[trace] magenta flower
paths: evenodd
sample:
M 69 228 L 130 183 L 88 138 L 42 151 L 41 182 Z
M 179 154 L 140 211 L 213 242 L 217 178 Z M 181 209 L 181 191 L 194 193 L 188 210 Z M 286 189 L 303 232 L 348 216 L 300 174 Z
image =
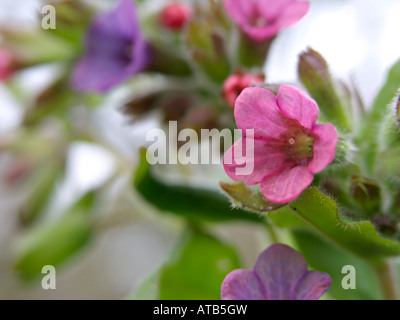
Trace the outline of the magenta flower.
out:
M 274 244 L 260 254 L 252 271 L 242 269 L 236 270 L 227 275 L 222 284 L 221 289 L 221 300 L 317 300 L 329 290 L 331 283 L 331 279 L 329 275 L 325 273 L 317 271 L 308 271 L 306 262 L 300 253 L 285 245 L 279 244 Z
M 236 22 L 247 36 L 256 41 L 261 42 L 272 38 L 277 35 L 282 28 L 290 26 L 300 20 L 309 10 L 309 3 L 304 1 L 292 0 L 224 0 L 224 5 L 227 12 L 231 19 Z
M 105 92 L 146 68 L 149 62 L 149 47 L 141 32 L 137 19 L 135 6 L 131 0 L 121 0 L 114 11 L 100 14 L 94 20 L 88 32 L 86 39 L 86 52 L 83 58 L 79 62 L 74 71 L 72 78 L 72 87 L 78 91 L 85 92 Z
M 332 124 L 316 124 L 319 113 L 318 105 L 304 92 L 295 87 L 282 85 L 276 97 L 270 90 L 258 87 L 246 88 L 236 101 L 234 112 L 237 126 L 244 132 L 244 137 L 235 143 L 224 157 L 224 167 L 227 174 L 235 181 L 241 180 L 248 185 L 260 184 L 261 191 L 265 198 L 275 203 L 284 204 L 296 199 L 312 182 L 314 174 L 319 173 L 334 160 L 338 138 L 337 131 Z M 254 153 L 246 152 L 246 129 L 254 129 Z M 254 168 L 250 174 L 244 175 L 237 174 L 238 170 L 249 164 Z M 242 154 L 246 154 L 245 164 L 241 163 Z

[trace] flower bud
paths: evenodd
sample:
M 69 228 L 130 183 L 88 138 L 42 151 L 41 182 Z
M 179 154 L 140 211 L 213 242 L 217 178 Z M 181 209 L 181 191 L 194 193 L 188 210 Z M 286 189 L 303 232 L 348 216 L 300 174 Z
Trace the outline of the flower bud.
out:
M 357 205 L 363 209 L 368 215 L 375 214 L 380 210 L 381 200 L 381 189 L 377 182 L 363 177 L 357 176 L 353 176 L 351 180 L 350 194 Z
M 26 182 L 28 185 L 33 186 L 29 192 L 29 193 L 19 209 L 19 217 L 21 224 L 28 225 L 33 222 L 43 214 L 46 206 L 50 200 L 53 191 L 60 177 L 63 168 L 58 163 L 49 162 L 45 166 L 38 168 Z
M 0 48 L 0 81 L 8 79 L 12 74 L 13 72 L 13 66 L 12 68 L 13 62 L 13 57 L 10 51 Z
M 187 23 L 190 19 L 192 15 L 192 11 L 190 6 L 185 3 L 181 2 L 174 2 L 164 7 L 160 15 L 160 21 L 163 26 L 171 30 L 176 31 L 180 31 Z
M 398 227 L 399 225 L 398 218 L 394 216 L 382 216 L 384 215 L 376 217 L 372 221 L 373 225 L 375 226 L 379 233 L 392 237 L 396 235 L 398 232 Z
M 317 102 L 323 114 L 328 120 L 333 122 L 340 127 L 349 131 L 352 129 L 351 122 L 352 115 L 350 107 L 346 109 L 345 107 L 349 100 L 345 91 L 334 82 L 330 73 L 328 64 L 322 56 L 317 52 L 310 48 L 299 56 L 298 73 L 301 80 L 308 90 L 311 95 Z
M 226 101 L 233 109 L 237 98 L 240 94 L 245 88 L 250 87 L 255 84 L 259 84 L 264 82 L 264 75 L 244 74 L 240 72 L 235 72 L 237 73 L 233 74 L 226 79 L 223 85 L 223 96 Z

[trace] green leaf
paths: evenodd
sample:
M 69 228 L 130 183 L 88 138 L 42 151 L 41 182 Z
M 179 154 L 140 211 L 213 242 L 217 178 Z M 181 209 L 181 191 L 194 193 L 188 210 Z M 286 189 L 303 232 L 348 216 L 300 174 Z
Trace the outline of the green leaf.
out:
M 163 212 L 169 212 L 186 218 L 190 220 L 200 222 L 204 221 L 215 222 L 219 222 L 235 220 L 246 220 L 258 222 L 263 222 L 265 218 L 254 213 L 248 213 L 242 210 L 235 210 L 231 209 L 228 199 L 217 191 L 180 185 L 169 185 L 159 180 L 152 174 L 150 166 L 146 159 L 146 149 L 141 149 L 141 160 L 135 176 L 133 184 L 136 189 L 144 199 Z
M 26 32 L 19 32 L 12 30 L 2 31 L 2 35 L 4 35 L 4 46 L 6 47 L 14 53 L 16 57 L 18 67 L 27 67 L 39 64 L 57 62 L 70 59 L 74 56 L 74 47 L 69 43 L 49 32 L 40 29 L 38 30 L 30 30 Z
M 16 264 L 16 269 L 23 280 L 32 280 L 42 275 L 41 272 L 43 266 L 50 265 L 57 267 L 70 258 L 85 246 L 91 238 L 92 232 L 90 217 L 85 209 L 89 198 L 85 197 L 80 201 L 62 218 L 56 222 L 48 225 L 40 225 L 30 230 L 25 234 L 23 234 L 17 245 Z
M 19 210 L 19 216 L 23 225 L 28 225 L 36 220 L 43 213 L 45 208 L 52 196 L 55 186 L 63 172 L 63 167 L 56 162 L 50 162 L 38 169 L 34 174 L 32 178 L 29 182 L 32 190 L 28 197 Z
M 332 279 L 332 284 L 328 294 L 335 299 L 344 300 L 373 300 L 382 299 L 378 280 L 374 268 L 364 260 L 324 240 L 310 232 L 302 230 L 292 232 L 299 249 L 311 267 L 316 270 L 328 273 Z M 348 265 L 354 266 L 356 271 L 356 289 L 345 290 L 342 286 L 342 281 L 346 274 L 342 274 L 342 268 Z
M 220 288 L 223 281 L 227 274 L 235 269 L 241 268 L 236 251 L 232 248 L 220 242 L 216 239 L 206 234 L 196 231 L 192 231 L 185 236 L 181 244 L 181 250 L 178 250 L 176 258 L 161 270 L 160 291 L 160 299 L 165 300 L 220 300 Z
M 364 122 L 358 135 L 356 142 L 360 148 L 360 152 L 363 156 L 365 164 L 368 174 L 372 175 L 375 164 L 380 157 L 378 155 L 378 150 L 380 146 L 378 140 L 379 128 L 384 118 L 387 114 L 392 112 L 388 106 L 389 106 L 395 97 L 400 87 L 400 59 L 390 70 L 385 84 L 376 98 L 370 112 L 368 121 Z
M 270 213 L 269 217 L 282 227 L 305 227 L 310 228 L 340 247 L 361 257 L 376 263 L 380 263 L 383 258 L 400 255 L 400 245 L 397 241 L 393 241 L 379 236 L 374 226 L 368 221 L 353 223 L 344 223 L 339 216 L 338 208 L 334 200 L 326 196 L 315 188 L 309 188 L 296 200 L 292 202 L 287 206 L 279 210 Z M 281 216 L 282 214 L 287 217 L 284 221 Z
M 371 112 L 371 117 L 374 121 L 378 121 L 382 119 L 386 112 L 387 106 L 391 103 L 397 92 L 400 87 L 400 61 L 396 62 L 390 70 L 388 74 L 387 80 L 385 84 L 376 98 L 373 105 Z
M 228 184 L 221 182 L 220 185 L 223 190 L 231 199 L 235 207 L 239 207 L 245 210 L 253 212 L 264 213 L 267 211 L 271 211 L 275 210 L 284 206 L 285 205 L 280 204 L 276 204 L 269 201 L 264 197 L 260 191 L 254 191 L 249 188 L 242 182 L 234 184 Z
M 81 97 L 74 92 L 70 90 L 69 79 L 70 75 L 68 73 L 64 73 L 61 77 L 52 83 L 43 91 L 39 95 L 31 108 L 24 113 L 24 126 L 33 128 L 49 117 L 58 117 L 68 128 L 73 126 L 65 119 L 68 119 L 68 115 L 71 111 L 71 106 L 75 105 L 81 102 Z M 65 68 L 72 68 L 71 64 L 65 64 Z
M 49 29 L 44 31 L 52 34 L 70 43 L 78 50 L 80 50 L 81 45 L 84 41 L 85 36 L 87 33 L 93 14 L 93 9 L 88 5 L 80 1 L 64 1 L 59 3 L 55 2 L 51 3 L 55 8 L 57 15 L 56 29 Z

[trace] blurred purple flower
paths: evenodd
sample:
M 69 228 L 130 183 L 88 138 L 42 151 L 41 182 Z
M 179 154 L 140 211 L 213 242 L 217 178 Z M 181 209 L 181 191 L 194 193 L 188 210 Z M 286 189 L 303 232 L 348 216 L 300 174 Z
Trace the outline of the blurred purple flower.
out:
M 230 17 L 242 28 L 243 32 L 253 40 L 261 42 L 272 38 L 277 35 L 282 28 L 290 26 L 300 20 L 309 10 L 309 3 L 304 1 L 292 0 L 224 0 L 224 6 Z
M 72 80 L 72 87 L 76 90 L 82 92 L 98 92 L 102 93 L 106 92 L 127 79 L 131 76 L 143 71 L 148 65 L 150 58 L 150 49 L 141 31 L 136 15 L 136 8 L 131 0 L 121 0 L 114 11 L 100 14 L 95 18 L 89 29 L 86 39 L 86 52 L 84 56 L 78 63 L 73 73 Z
M 274 244 L 259 255 L 253 270 L 236 270 L 227 275 L 222 284 L 221 291 L 221 300 L 317 300 L 329 290 L 331 283 L 331 279 L 329 275 L 325 273 L 317 271 L 308 271 L 306 262 L 300 253 L 285 245 L 279 244 Z

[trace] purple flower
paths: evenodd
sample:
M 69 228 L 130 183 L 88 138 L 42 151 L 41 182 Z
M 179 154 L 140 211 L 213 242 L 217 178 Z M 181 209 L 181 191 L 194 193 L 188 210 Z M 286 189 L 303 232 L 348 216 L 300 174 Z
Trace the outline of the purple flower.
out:
M 282 28 L 292 25 L 301 19 L 309 10 L 309 3 L 304 1 L 290 0 L 224 0 L 224 6 L 230 17 L 240 26 L 244 33 L 254 40 L 261 42 L 272 38 L 277 35 Z
M 318 105 L 304 91 L 292 86 L 282 85 L 277 96 L 267 89 L 258 87 L 246 88 L 241 94 L 236 101 L 234 112 L 237 125 L 244 132 L 248 129 L 254 129 L 254 152 L 246 153 L 246 164 L 252 164 L 254 170 L 248 175 L 239 175 L 237 169 L 243 167 L 243 163 L 239 163 L 242 151 L 246 149 L 246 136 L 236 142 L 224 157 L 224 168 L 227 174 L 235 181 L 241 180 L 248 185 L 260 184 L 260 189 L 266 199 L 275 203 L 285 204 L 296 199 L 312 182 L 315 174 L 321 172 L 334 160 L 338 139 L 338 135 L 334 126 L 330 124 L 316 124 L 319 114 Z M 230 160 L 233 153 L 233 161 Z
M 329 290 L 331 283 L 331 279 L 329 275 L 325 273 L 317 271 L 308 271 L 306 262 L 300 253 L 285 245 L 279 244 L 274 244 L 259 255 L 253 270 L 236 270 L 227 275 L 222 284 L 221 291 L 221 300 L 317 300 Z
M 121 83 L 130 77 L 144 70 L 148 65 L 150 52 L 148 44 L 142 34 L 137 19 L 135 6 L 131 0 L 121 0 L 114 11 L 100 14 L 95 18 L 88 32 L 86 39 L 86 52 L 84 56 L 78 63 L 73 73 L 72 80 L 72 87 L 76 90 L 82 92 L 98 92 L 103 93 Z

